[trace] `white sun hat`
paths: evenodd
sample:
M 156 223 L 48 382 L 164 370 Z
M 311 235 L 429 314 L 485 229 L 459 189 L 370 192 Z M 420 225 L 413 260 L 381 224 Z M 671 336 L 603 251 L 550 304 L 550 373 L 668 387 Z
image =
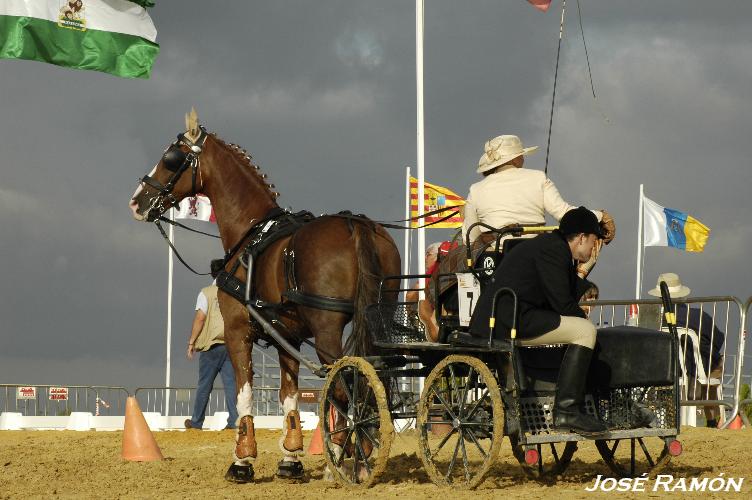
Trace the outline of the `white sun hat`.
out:
M 672 298 L 680 298 L 688 296 L 691 292 L 690 288 L 683 285 L 678 275 L 674 273 L 664 273 L 659 275 L 656 287 L 648 291 L 648 295 L 659 297 L 661 296 L 660 285 L 661 281 L 665 281 L 667 285 Z
M 503 164 L 521 155 L 528 155 L 538 149 L 538 146 L 524 148 L 518 136 L 512 135 L 500 135 L 486 142 L 484 148 L 484 153 L 479 162 L 477 172 L 482 173 Z

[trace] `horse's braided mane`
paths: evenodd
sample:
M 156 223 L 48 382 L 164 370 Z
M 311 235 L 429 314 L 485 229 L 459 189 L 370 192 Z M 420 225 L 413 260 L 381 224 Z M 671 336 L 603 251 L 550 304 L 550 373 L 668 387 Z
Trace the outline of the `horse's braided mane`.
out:
M 247 151 L 237 144 L 232 143 L 228 143 L 219 137 L 216 133 L 210 132 L 210 135 L 219 143 L 224 146 L 243 164 L 249 167 L 252 171 L 266 187 L 274 199 L 279 197 L 281 193 L 274 191 L 275 185 L 267 182 L 267 174 L 262 172 L 257 164 L 253 160 L 252 156 Z

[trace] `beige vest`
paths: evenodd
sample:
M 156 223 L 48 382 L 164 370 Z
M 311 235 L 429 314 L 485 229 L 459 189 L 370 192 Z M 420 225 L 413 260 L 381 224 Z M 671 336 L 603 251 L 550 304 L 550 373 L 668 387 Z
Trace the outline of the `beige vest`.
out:
M 211 285 L 202 289 L 203 293 L 207 299 L 207 316 L 202 329 L 194 344 L 195 351 L 205 351 L 215 344 L 220 344 L 224 343 L 224 323 L 220 311 L 217 296 L 218 289 L 216 285 Z

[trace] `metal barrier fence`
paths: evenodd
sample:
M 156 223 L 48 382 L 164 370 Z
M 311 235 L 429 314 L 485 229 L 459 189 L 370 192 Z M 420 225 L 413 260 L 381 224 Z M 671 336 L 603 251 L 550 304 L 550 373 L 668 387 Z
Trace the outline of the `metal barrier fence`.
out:
M 0 412 L 16 412 L 26 416 L 66 416 L 74 412 L 88 412 L 98 416 L 124 416 L 126 399 L 129 395 L 128 390 L 122 387 L 98 386 L 77 386 L 0 384 Z M 142 387 L 135 390 L 134 394 L 143 412 L 158 412 L 163 415 L 192 415 L 196 391 L 196 387 Z M 254 386 L 252 411 L 254 415 L 274 416 L 283 415 L 278 396 L 279 387 Z M 300 410 L 318 413 L 318 388 L 300 387 Z M 216 387 L 212 390 L 206 410 L 206 415 L 227 411 L 224 391 L 223 387 Z M 169 408 L 165 407 L 166 396 L 169 392 Z
M 129 394 L 124 387 L 98 386 L 76 386 L 0 384 L 0 412 L 17 412 L 29 416 L 66 416 L 73 412 L 89 412 L 95 415 L 107 416 L 120 415 L 124 414 L 126 400 Z
M 746 314 L 752 299 L 743 304 L 738 298 L 730 296 L 715 296 L 711 297 L 689 297 L 673 300 L 679 328 L 681 352 L 686 354 L 679 360 L 684 365 L 685 356 L 692 356 L 696 366 L 695 377 L 683 376 L 682 406 L 726 407 L 731 413 L 724 426 L 728 425 L 738 413 L 743 361 Z M 662 307 L 660 299 L 622 301 L 601 300 L 584 303 L 592 308 L 590 312 L 591 321 L 598 327 L 627 325 L 658 329 L 662 327 Z M 704 359 L 698 354 L 701 350 L 700 332 L 708 328 L 706 321 L 710 321 L 709 330 L 711 334 L 710 343 L 712 347 L 716 335 L 723 334 L 725 338 L 722 346 L 720 367 L 713 367 L 711 348 L 707 354 L 708 358 Z M 691 310 L 699 310 L 699 324 L 688 326 Z M 679 304 L 686 304 L 686 311 L 677 311 Z M 633 305 L 637 306 L 639 312 L 635 315 L 631 314 Z M 698 329 L 694 333 L 693 326 Z
M 737 395 L 738 400 L 739 400 L 734 412 L 733 419 L 736 415 L 740 415 L 744 423 L 749 427 L 750 423 L 745 411 L 747 405 L 752 404 L 752 395 L 742 401 L 740 391 Z M 745 352 L 745 345 L 747 328 L 747 324 L 745 323 L 740 345 L 740 354 L 743 360 L 746 357 Z M 752 309 L 752 296 L 747 299 L 744 305 L 744 309 L 746 314 L 746 319 L 749 320 L 750 309 Z M 751 377 L 749 385 L 752 390 L 752 379 Z
M 134 395 L 138 401 L 142 411 L 159 413 L 163 415 L 192 415 L 195 401 L 196 387 L 140 387 L 135 390 Z M 279 387 L 266 387 L 254 385 L 253 390 L 252 415 L 274 416 L 282 415 L 282 408 L 278 398 Z M 214 387 L 210 395 L 206 410 L 206 415 L 227 411 L 224 389 L 220 387 Z M 310 411 L 318 413 L 318 404 L 304 398 L 300 400 L 299 410 L 304 411 Z M 300 387 L 300 393 L 318 393 L 318 389 Z M 169 409 L 165 405 L 165 401 L 169 401 Z
M 0 384 L 0 412 L 14 412 L 29 416 L 66 416 L 73 412 L 89 412 L 94 415 L 107 416 L 124 415 L 126 399 L 130 394 L 125 387 L 36 384 Z M 260 348 L 253 348 L 254 380 L 252 411 L 254 415 L 275 416 L 283 414 L 278 395 L 280 380 L 278 360 Z M 163 415 L 192 415 L 196 387 L 143 387 L 136 389 L 135 394 L 143 412 L 157 412 Z M 301 393 L 316 393 L 324 383 L 322 379 L 301 366 L 299 379 Z M 211 415 L 216 412 L 227 411 L 223 387 L 215 387 L 210 395 L 206 414 Z M 300 410 L 318 412 L 318 405 L 309 398 L 301 397 Z

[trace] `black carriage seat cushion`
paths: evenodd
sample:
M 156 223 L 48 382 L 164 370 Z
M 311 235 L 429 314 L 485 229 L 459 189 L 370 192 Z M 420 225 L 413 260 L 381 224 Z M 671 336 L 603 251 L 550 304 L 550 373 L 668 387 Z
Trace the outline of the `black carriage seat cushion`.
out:
M 672 338 L 668 333 L 637 327 L 619 326 L 607 328 L 598 329 L 595 350 L 588 379 L 591 386 L 606 388 L 668 386 L 673 384 L 673 366 L 676 361 L 672 353 Z

